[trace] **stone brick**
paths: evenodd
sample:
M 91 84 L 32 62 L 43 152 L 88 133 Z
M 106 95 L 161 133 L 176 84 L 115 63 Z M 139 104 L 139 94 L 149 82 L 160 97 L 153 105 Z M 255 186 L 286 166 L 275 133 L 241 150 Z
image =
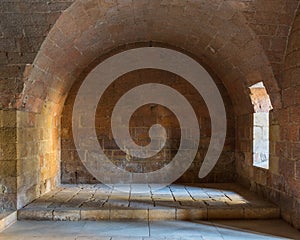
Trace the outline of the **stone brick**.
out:
M 16 162 L 14 161 L 0 161 L 0 173 L 1 177 L 5 178 L 6 177 L 12 177 L 16 176 L 17 172 L 16 174 Z
M 295 164 L 295 169 L 296 173 L 295 177 L 298 179 L 300 179 L 300 164 L 298 160 Z
M 131 219 L 138 220 L 148 220 L 148 210 L 142 209 L 129 209 L 131 210 L 123 209 L 111 209 L 110 212 L 110 220 Z M 154 217 L 153 215 L 152 217 Z
M 208 219 L 243 219 L 244 217 L 244 210 L 242 207 L 224 208 L 218 207 L 220 208 L 214 207 L 210 207 L 206 210 L 208 211 Z
M 271 219 L 280 217 L 280 210 L 276 208 L 269 208 L 265 207 L 267 208 L 246 208 L 245 211 L 245 219 Z
M 294 106 L 296 107 L 291 107 L 290 110 L 290 122 L 297 123 L 299 123 L 300 122 L 300 118 L 298 114 L 299 114 L 299 110 L 298 106 Z
M 206 220 L 207 218 L 207 208 L 202 208 L 204 209 L 177 209 L 176 212 L 176 220 Z
M 157 209 L 149 211 L 149 219 L 150 221 L 154 221 L 162 218 L 168 220 L 176 220 L 176 209 L 165 209 L 161 208 L 163 209 Z
M 62 221 L 76 221 L 80 220 L 80 210 L 71 210 L 55 209 L 53 213 L 53 220 Z
M 280 160 L 279 165 L 280 173 L 284 175 L 285 176 L 290 176 L 288 177 L 294 178 L 295 174 L 295 161 L 289 160 L 285 160 L 281 159 L 281 162 Z
M 294 160 L 296 159 L 298 160 L 300 156 L 300 143 L 296 142 L 298 143 L 292 143 L 288 146 L 291 146 L 289 158 Z
M 30 209 L 23 209 L 22 211 L 18 211 L 18 220 L 39 220 L 43 221 L 48 220 L 52 220 L 53 218 L 53 210 L 37 210 L 37 211 Z
M 82 209 L 80 213 L 80 218 L 81 220 L 92 221 L 109 220 L 110 218 L 110 210 L 108 209 L 95 210 L 89 209 Z
M 280 139 L 281 134 L 280 133 L 280 126 L 278 125 L 271 125 L 270 128 L 270 141 L 279 141 Z
M 269 168 L 271 172 L 275 174 L 279 174 L 279 157 L 275 157 L 271 156 L 270 159 L 270 168 Z

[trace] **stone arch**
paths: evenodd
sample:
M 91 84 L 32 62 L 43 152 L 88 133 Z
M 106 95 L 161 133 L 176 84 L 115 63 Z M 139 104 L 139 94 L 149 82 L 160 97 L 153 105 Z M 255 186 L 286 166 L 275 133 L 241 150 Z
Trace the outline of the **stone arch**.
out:
M 271 97 L 274 106 L 280 106 L 277 83 L 274 79 L 273 73 L 263 49 L 255 37 L 255 35 L 247 25 L 243 16 L 225 1 L 173 1 L 169 2 L 157 0 L 151 1 L 102 1 L 90 0 L 86 1 L 78 0 L 61 15 L 44 42 L 35 60 L 29 77 L 25 84 L 22 98 L 18 101 L 18 107 L 31 111 L 40 111 L 45 102 L 53 107 L 59 109 L 75 79 L 94 59 L 117 46 L 129 43 L 153 41 L 166 43 L 183 49 L 197 56 L 220 76 L 232 99 L 237 113 L 241 114 L 252 111 L 248 91 L 248 87 L 258 82 L 263 81 Z
M 29 71 L 28 77 L 24 82 L 25 87 L 17 103 L 17 108 L 23 112 L 39 113 L 37 128 L 55 128 L 53 132 L 47 133 L 45 147 L 36 150 L 41 163 L 34 163 L 43 165 L 42 171 L 38 173 L 34 172 L 43 186 L 37 192 L 41 193 L 45 191 L 58 181 L 59 163 L 60 155 L 58 122 L 66 98 L 74 82 L 88 67 L 94 60 L 118 47 L 126 44 L 159 42 L 181 49 L 192 54 L 215 73 L 222 81 L 233 103 L 235 112 L 239 116 L 248 116 L 253 111 L 248 88 L 255 83 L 263 81 L 270 96 L 274 108 L 281 108 L 279 89 L 267 57 L 255 34 L 247 24 L 243 15 L 224 0 L 209 1 L 203 0 L 168 1 L 160 0 L 123 0 L 119 1 L 93 0 L 77 0 L 61 15 L 43 43 Z M 27 196 L 20 200 L 20 206 L 33 199 L 26 194 L 33 189 L 23 189 L 21 185 L 20 197 Z M 23 174 L 24 182 L 30 178 L 25 174 Z M 44 156 L 45 148 L 50 154 Z M 24 122 L 29 117 L 24 115 Z

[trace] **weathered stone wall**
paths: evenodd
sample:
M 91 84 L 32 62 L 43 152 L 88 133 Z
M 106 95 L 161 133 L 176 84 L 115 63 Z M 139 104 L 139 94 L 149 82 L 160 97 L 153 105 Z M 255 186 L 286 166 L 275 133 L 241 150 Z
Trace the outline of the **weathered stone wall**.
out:
M 18 209 L 42 194 L 54 188 L 60 181 L 59 176 L 60 169 L 59 171 L 60 147 L 60 117 L 51 116 L 46 110 L 39 114 L 35 113 L 17 111 L 17 161 L 17 203 Z
M 279 80 L 282 98 L 282 108 L 274 108 L 270 115 L 270 169 L 266 170 L 259 168 L 251 167 L 251 161 L 247 162 L 244 157 L 250 155 L 249 148 L 251 149 L 251 136 L 244 137 L 244 146 L 239 148 L 240 162 L 237 158 L 239 178 L 241 182 L 243 179 L 245 184 L 250 184 L 253 190 L 263 195 L 278 204 L 281 208 L 281 214 L 284 219 L 294 225 L 295 227 L 300 228 L 300 220 L 299 216 L 300 202 L 300 190 L 299 171 L 300 167 L 299 163 L 300 129 L 299 93 L 300 65 L 300 30 L 300 11 L 298 10 L 290 35 L 285 60 Z M 250 131 L 246 125 L 251 126 L 252 120 L 252 116 L 248 115 L 243 117 L 239 123 L 238 135 L 240 136 L 245 132 Z M 241 142 L 238 137 L 237 142 Z
M 9 1 L 3 0 L 0 4 L 0 107 L 0 126 L 0 211 L 3 209 L 15 209 L 22 206 L 40 195 L 54 186 L 57 181 L 58 172 L 59 168 L 57 163 L 59 158 L 56 153 L 59 151 L 58 136 L 58 128 L 56 126 L 59 122 L 53 123 L 55 117 L 52 116 L 47 113 L 37 114 L 28 112 L 16 111 L 17 107 L 22 108 L 22 106 L 17 104 L 19 98 L 19 94 L 23 91 L 23 87 L 31 68 L 28 64 L 32 64 L 39 50 L 42 43 L 63 10 L 64 10 L 74 1 L 70 0 L 52 0 L 48 1 L 14 0 Z M 28 105 L 33 104 L 29 100 Z
M 158 154 L 151 158 L 145 159 L 132 158 L 124 152 L 120 150 L 115 141 L 111 131 L 111 116 L 113 109 L 120 97 L 133 88 L 140 85 L 153 82 L 167 85 L 178 91 L 187 99 L 194 109 L 199 121 L 200 131 L 200 140 L 198 152 L 192 165 L 177 182 L 231 182 L 235 180 L 234 145 L 234 124 L 233 111 L 230 99 L 220 80 L 216 82 L 222 92 L 224 102 L 227 108 L 228 126 L 226 144 L 223 152 L 217 165 L 211 173 L 204 179 L 198 179 L 199 170 L 207 150 L 210 140 L 211 132 L 210 119 L 208 110 L 202 98 L 197 91 L 183 79 L 176 75 L 162 70 L 146 69 L 128 73 L 116 80 L 110 86 L 105 92 L 100 100 L 95 118 L 96 120 L 96 130 L 99 142 L 108 158 L 117 166 L 126 170 L 136 172 L 149 172 L 157 170 L 170 162 L 176 154 L 180 143 L 180 127 L 177 119 L 171 111 L 161 106 L 149 104 L 138 109 L 131 118 L 129 130 L 134 141 L 139 145 L 143 146 L 150 143 L 150 139 L 148 133 L 150 127 L 154 124 L 162 124 L 167 131 L 167 140 L 164 148 Z M 74 102 L 80 81 L 72 88 L 66 101 L 62 116 L 62 149 L 61 170 L 63 183 L 93 183 L 97 182 L 84 167 L 80 160 L 73 142 L 72 129 L 72 111 Z M 85 120 L 83 115 L 82 126 Z
M 290 36 L 281 80 L 283 108 L 278 111 L 274 112 L 272 121 L 273 131 L 273 138 L 275 142 L 275 152 L 278 158 L 278 165 L 276 171 L 271 176 L 270 192 L 268 192 L 275 201 L 280 202 L 283 214 L 282 215 L 285 220 L 292 222 L 295 227 L 300 228 L 300 173 L 300 166 L 299 162 L 300 152 L 300 110 L 299 92 L 300 88 L 299 82 L 300 76 L 300 11 L 298 10 Z
M 16 178 L 17 170 L 17 154 L 16 145 L 17 141 L 16 130 L 16 112 L 12 110 L 0 110 L 0 212 L 5 209 L 16 209 L 17 205 L 16 199 L 17 193 L 17 182 Z
M 253 30 L 260 41 L 271 64 L 276 77 L 280 78 L 281 69 L 283 64 L 290 30 L 292 25 L 297 7 L 299 3 L 299 0 L 249 0 L 245 1 L 237 0 L 229 0 L 230 4 L 239 10 L 245 17 L 249 25 Z
M 60 15 L 62 11 L 69 7 L 73 0 L 52 0 L 48 1 L 44 0 L 36 1 L 26 0 L 22 1 L 16 0 L 4 0 L 0 2 L 0 88 L 0 108 L 11 108 L 15 107 L 18 95 L 22 92 L 24 83 L 23 78 L 23 74 L 26 64 L 31 64 L 34 60 L 40 47 L 48 33 Z

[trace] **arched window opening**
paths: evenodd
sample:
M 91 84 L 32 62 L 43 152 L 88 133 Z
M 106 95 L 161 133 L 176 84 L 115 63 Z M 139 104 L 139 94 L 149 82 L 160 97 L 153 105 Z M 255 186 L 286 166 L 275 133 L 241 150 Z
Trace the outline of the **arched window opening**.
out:
M 257 167 L 266 168 L 264 169 L 269 169 L 269 111 L 273 109 L 271 103 L 270 98 L 262 82 L 260 82 L 250 87 L 250 95 L 252 103 L 254 107 L 253 122 L 253 165 Z

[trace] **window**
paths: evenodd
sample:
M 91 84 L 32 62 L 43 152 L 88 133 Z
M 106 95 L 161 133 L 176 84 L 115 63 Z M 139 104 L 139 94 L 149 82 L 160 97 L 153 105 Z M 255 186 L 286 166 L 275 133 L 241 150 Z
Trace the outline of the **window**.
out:
M 257 167 L 268 169 L 269 167 L 269 112 L 272 108 L 271 102 L 266 90 L 262 82 L 260 82 L 250 87 L 250 96 L 254 107 L 253 122 L 253 165 Z

